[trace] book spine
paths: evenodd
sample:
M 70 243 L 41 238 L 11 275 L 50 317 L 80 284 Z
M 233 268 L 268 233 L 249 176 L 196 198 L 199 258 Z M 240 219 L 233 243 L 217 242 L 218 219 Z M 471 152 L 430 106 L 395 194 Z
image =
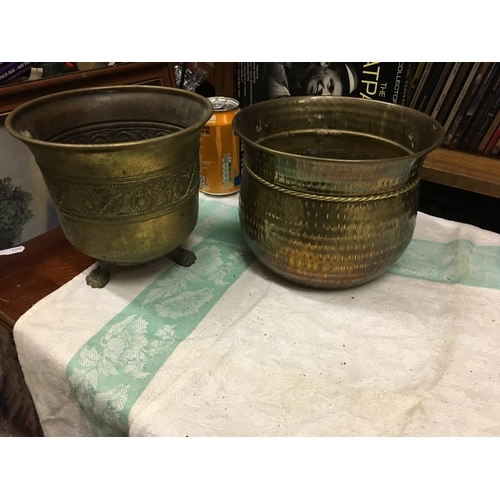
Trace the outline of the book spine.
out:
M 5 62 L 0 64 L 0 81 L 1 81 L 7 78 L 11 72 L 12 71 L 14 71 L 18 64 L 20 64 L 21 63 L 13 62 Z
M 12 62 L 10 63 L 2 63 L 0 66 L 0 85 L 8 83 L 17 77 L 21 75 L 30 67 L 35 63 L 23 62 Z
M 434 64 L 428 78 L 416 107 L 417 110 L 424 112 L 426 106 L 434 88 L 443 68 L 445 63 L 434 63 Z
M 443 124 L 448 116 L 454 103 L 455 102 L 466 79 L 474 63 L 461 63 L 460 67 L 444 100 L 443 103 L 436 116 L 436 120 Z
M 453 63 L 447 62 L 442 69 L 437 80 L 433 90 L 429 98 L 426 106 L 424 112 L 429 115 L 431 114 L 434 108 L 446 83 L 451 70 L 453 66 Z
M 500 137 L 499 137 L 491 153 L 493 155 L 500 155 Z
M 427 62 L 423 70 L 421 75 L 417 86 L 410 103 L 410 108 L 415 108 L 420 95 L 429 75 L 431 69 L 434 63 L 430 62 Z
M 453 150 L 457 148 L 459 139 L 462 135 L 468 122 L 465 125 L 465 120 L 469 112 L 470 107 L 472 113 L 472 104 L 485 78 L 489 73 L 493 63 L 484 63 L 473 82 L 466 97 L 462 103 L 453 122 L 448 130 L 444 143 L 448 146 L 453 147 Z
M 500 126 L 499 126 L 490 140 L 485 151 L 486 154 L 490 154 L 495 155 L 499 153 L 500 149 Z
M 431 113 L 431 118 L 436 118 L 438 113 L 440 110 L 449 92 L 462 64 L 462 63 L 458 62 L 453 64 L 453 65 L 439 97 Z
M 484 95 L 484 91 L 488 86 L 494 73 L 496 70 L 498 63 L 491 63 L 483 77 L 481 82 L 478 87 L 474 89 L 475 93 L 470 103 L 468 108 L 460 122 L 460 124 L 457 129 L 450 144 L 451 148 L 455 149 L 459 147 L 462 136 L 466 131 L 481 99 Z
M 493 119 L 477 149 L 478 152 L 482 152 L 487 153 L 486 150 L 495 132 L 500 124 L 500 108 L 496 113 L 495 117 Z
M 473 143 L 479 130 L 481 127 L 490 107 L 495 99 L 497 91 L 500 87 L 500 72 L 497 68 L 490 81 L 483 90 L 483 94 L 474 113 L 474 115 L 471 120 L 468 128 L 462 139 L 460 146 L 465 149 L 475 149 Z M 480 139 L 477 141 L 479 143 Z
M 417 63 L 413 63 L 412 73 L 411 75 L 408 93 L 407 98 L 407 106 L 410 106 L 412 99 L 426 63 L 424 62 L 419 62 Z
M 266 99 L 264 86 L 262 82 L 266 69 L 266 63 L 256 62 L 235 62 L 233 66 L 233 89 L 235 97 L 239 101 L 241 109 L 242 108 Z
M 404 76 L 402 84 L 402 91 L 400 91 L 400 95 L 398 97 L 398 103 L 404 106 L 406 106 L 409 101 L 409 97 L 411 82 L 412 75 L 414 68 L 415 63 L 410 62 L 406 63 L 403 63 L 405 66 Z
M 483 138 L 489 139 L 489 127 L 498 119 L 497 116 L 500 112 L 500 91 L 485 118 L 481 128 L 478 132 L 478 137 L 473 142 L 471 148 L 478 152 L 482 152 L 484 148 L 479 148 Z
M 464 83 L 459 90 L 458 96 L 452 102 L 452 107 L 449 113 L 443 126 L 446 132 L 447 132 L 465 97 L 476 75 L 481 63 L 474 63 L 468 74 L 466 79 Z M 444 110 L 442 110 L 443 116 L 444 114 Z M 439 114 L 438 116 L 438 122 L 439 120 Z M 444 121 L 442 117 L 440 118 Z

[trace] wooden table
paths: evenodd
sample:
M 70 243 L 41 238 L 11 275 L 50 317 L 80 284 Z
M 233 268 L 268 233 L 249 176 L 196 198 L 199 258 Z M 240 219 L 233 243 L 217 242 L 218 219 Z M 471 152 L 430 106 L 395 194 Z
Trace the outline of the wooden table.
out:
M 24 243 L 25 250 L 20 253 L 0 257 L 0 422 L 15 436 L 43 436 L 43 434 L 31 396 L 27 387 L 17 355 L 13 338 L 13 329 L 16 322 L 26 311 L 43 298 L 54 291 L 93 264 L 95 260 L 77 251 L 68 241 L 59 227 Z

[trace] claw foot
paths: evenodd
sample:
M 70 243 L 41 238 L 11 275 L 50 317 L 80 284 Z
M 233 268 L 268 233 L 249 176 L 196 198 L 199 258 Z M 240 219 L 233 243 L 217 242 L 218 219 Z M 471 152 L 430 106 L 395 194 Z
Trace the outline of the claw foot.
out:
M 183 266 L 188 267 L 195 263 L 196 257 L 194 253 L 186 249 L 184 249 L 180 246 L 179 246 L 167 255 L 169 258 L 178 264 Z
M 109 281 L 111 272 L 111 263 L 102 261 L 97 261 L 97 267 L 91 271 L 91 272 L 86 278 L 86 283 L 93 288 L 104 288 Z

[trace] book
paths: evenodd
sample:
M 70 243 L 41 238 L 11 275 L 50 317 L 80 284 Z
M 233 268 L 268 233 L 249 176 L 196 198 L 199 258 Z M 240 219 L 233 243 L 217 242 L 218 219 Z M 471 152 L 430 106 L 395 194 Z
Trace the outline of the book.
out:
M 491 78 L 491 72 L 495 63 L 485 63 L 485 66 L 483 66 L 476 76 L 474 83 L 469 90 L 468 96 L 463 102 L 456 117 L 454 122 L 446 135 L 444 143 L 454 149 L 458 148 L 459 142 L 469 123 L 478 101 L 478 96 L 488 76 Z
M 420 97 L 420 95 L 429 75 L 431 69 L 434 63 L 432 62 L 427 62 L 419 78 L 418 79 L 418 83 L 410 102 L 409 107 L 414 108 L 416 107 L 417 102 Z
M 414 109 L 424 112 L 431 95 L 435 87 L 441 73 L 446 63 L 442 62 L 434 62 L 426 82 L 424 86 L 421 94 Z
M 474 115 L 489 85 L 491 80 L 495 77 L 497 68 L 500 63 L 491 63 L 481 83 L 477 89 L 476 93 L 470 104 L 469 108 L 462 119 L 450 143 L 450 147 L 453 149 L 457 149 L 460 145 L 462 138 L 471 122 Z
M 500 92 L 498 92 L 496 97 L 490 108 L 487 113 L 481 126 L 477 133 L 477 137 L 474 138 L 471 144 L 471 149 L 481 153 L 484 149 L 485 146 L 481 147 L 483 140 L 487 142 L 491 135 L 490 131 L 496 123 L 497 119 L 497 115 L 499 115 L 500 111 Z
M 243 108 L 247 106 L 267 99 L 266 86 L 265 84 L 267 63 L 251 62 L 233 62 L 233 89 L 235 98 L 239 101 L 240 107 Z
M 449 89 L 446 96 L 444 98 L 441 106 L 434 118 L 442 124 L 444 123 L 450 113 L 453 106 L 468 76 L 473 65 L 473 63 L 461 63 Z
M 429 115 L 431 114 L 440 95 L 446 83 L 454 64 L 455 63 L 447 62 L 442 69 L 442 70 L 432 92 L 425 108 L 424 112 Z
M 454 84 L 460 69 L 463 65 L 460 61 L 452 64 L 451 70 L 441 91 L 438 99 L 436 103 L 433 108 L 432 112 L 430 113 L 432 118 L 436 118 L 446 99 Z
M 492 154 L 496 155 L 500 155 L 500 134 L 499 132 L 499 137 L 492 151 Z
M 407 106 L 409 102 L 411 93 L 411 89 L 410 88 L 412 77 L 416 63 L 412 62 L 407 63 L 402 63 L 406 69 L 401 82 L 402 87 L 402 91 L 398 97 L 398 104 L 405 106 Z
M 497 68 L 496 74 L 495 74 L 486 90 L 483 98 L 472 120 L 466 133 L 462 139 L 461 147 L 471 150 L 475 150 L 479 144 L 491 120 L 489 118 L 494 116 L 500 100 L 500 68 Z
M 21 77 L 28 71 L 30 67 L 36 63 L 22 62 L 5 62 L 0 64 L 0 85 L 11 83 L 16 79 Z
M 465 81 L 458 92 L 458 96 L 455 98 L 451 95 L 455 93 L 455 89 L 452 89 L 449 94 L 447 101 L 450 100 L 451 109 L 446 118 L 446 120 L 443 125 L 446 133 L 456 115 L 458 110 L 462 103 L 479 69 L 481 63 L 477 62 L 472 64 L 472 66 L 466 77 Z M 443 122 L 445 111 L 442 107 L 441 116 L 438 114 L 437 120 L 439 121 L 440 117 Z M 458 74 L 454 87 L 458 88 L 460 86 Z M 463 63 L 462 68 L 466 65 L 470 63 Z M 442 106 L 447 106 L 447 102 Z
M 489 144 L 495 133 L 495 132 L 500 124 L 500 108 L 496 113 L 496 114 L 486 132 L 477 149 L 478 153 L 479 152 L 489 153 L 491 151 L 487 151 Z
M 490 140 L 487 147 L 485 151 L 486 154 L 490 154 L 495 155 L 499 153 L 500 151 L 500 126 L 499 126 Z
M 286 63 L 260 63 L 237 62 L 234 66 L 234 95 L 242 108 L 264 100 L 290 96 L 313 95 L 345 95 L 367 99 L 371 99 L 403 105 L 407 103 L 407 93 L 410 82 L 413 63 L 373 62 L 333 63 L 300 62 Z
M 407 96 L 407 105 L 410 106 L 411 101 L 415 92 L 419 81 L 422 74 L 423 70 L 427 63 L 423 62 L 417 62 L 419 63 L 414 63 L 411 72 L 410 83 L 409 81 Z

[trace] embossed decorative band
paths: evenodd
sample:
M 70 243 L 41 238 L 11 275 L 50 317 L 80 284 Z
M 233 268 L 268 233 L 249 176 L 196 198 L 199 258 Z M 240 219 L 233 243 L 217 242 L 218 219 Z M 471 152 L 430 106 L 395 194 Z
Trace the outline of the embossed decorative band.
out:
M 420 177 L 418 177 L 408 184 L 398 189 L 374 195 L 354 196 L 344 196 L 322 195 L 300 192 L 282 187 L 269 182 L 263 179 L 248 168 L 246 164 L 245 169 L 249 175 L 257 181 L 265 186 L 282 193 L 297 197 L 302 198 L 320 201 L 344 203 L 365 202 L 381 200 L 399 196 L 404 193 L 413 189 L 420 181 Z
M 139 141 L 168 135 L 180 130 L 180 128 L 172 125 L 130 120 L 131 121 L 115 121 L 104 123 L 98 125 L 94 124 L 65 131 L 51 138 L 49 142 L 71 144 L 109 144 Z
M 107 182 L 93 183 L 73 182 L 66 179 L 62 182 L 41 166 L 42 173 L 51 197 L 61 213 L 68 216 L 87 220 L 116 221 L 146 220 L 169 212 L 197 192 L 199 179 L 199 159 L 197 153 L 186 160 L 177 165 L 167 167 L 154 175 L 143 178 L 134 177 L 134 181 L 120 182 L 116 179 L 111 179 Z

